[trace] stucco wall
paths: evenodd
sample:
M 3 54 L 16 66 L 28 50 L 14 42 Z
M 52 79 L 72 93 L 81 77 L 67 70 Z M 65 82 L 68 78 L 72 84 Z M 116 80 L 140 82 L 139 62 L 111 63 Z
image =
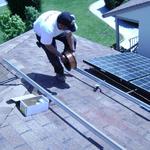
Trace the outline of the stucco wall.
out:
M 130 19 L 128 20 L 133 20 L 139 22 L 139 44 L 138 53 L 140 53 L 142 55 L 150 58 L 150 6 L 147 6 L 142 8 L 138 8 L 135 10 L 129 11 L 125 13 L 123 13 L 119 15 L 118 16 L 118 17 L 123 18 Z

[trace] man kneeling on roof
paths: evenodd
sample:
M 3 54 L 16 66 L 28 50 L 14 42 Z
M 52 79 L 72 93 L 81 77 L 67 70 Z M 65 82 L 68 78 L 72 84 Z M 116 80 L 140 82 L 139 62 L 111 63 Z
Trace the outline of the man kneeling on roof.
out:
M 74 33 L 77 29 L 77 26 L 75 22 L 75 16 L 69 12 L 49 11 L 40 15 L 34 23 L 34 24 L 33 28 L 36 35 L 38 41 L 37 44 L 38 46 L 43 48 L 50 62 L 54 68 L 55 73 L 56 73 L 57 80 L 65 82 L 64 68 L 63 67 L 60 61 L 60 59 L 63 59 L 63 53 L 67 51 L 71 52 L 75 52 L 76 46 L 76 40 L 74 36 L 73 35 L 73 31 Z M 58 40 L 64 43 L 64 49 L 62 53 L 57 50 L 56 41 L 54 40 Z

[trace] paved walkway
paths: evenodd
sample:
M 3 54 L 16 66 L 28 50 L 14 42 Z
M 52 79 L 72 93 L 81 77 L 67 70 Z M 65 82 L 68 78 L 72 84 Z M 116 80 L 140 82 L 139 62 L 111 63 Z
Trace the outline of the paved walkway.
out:
M 91 5 L 90 4 L 89 10 L 98 17 L 105 22 L 111 27 L 114 29 L 115 29 L 115 19 L 114 17 L 110 17 L 104 18 L 101 16 L 109 10 L 105 7 L 105 5 L 104 0 L 99 0 L 96 2 Z M 120 32 L 122 35 L 124 39 L 124 40 L 125 41 L 121 42 L 121 46 L 123 46 L 123 47 L 128 49 L 130 46 L 129 39 L 134 37 L 138 36 L 138 29 L 133 26 L 130 25 L 124 22 L 120 22 L 120 24 L 119 28 Z

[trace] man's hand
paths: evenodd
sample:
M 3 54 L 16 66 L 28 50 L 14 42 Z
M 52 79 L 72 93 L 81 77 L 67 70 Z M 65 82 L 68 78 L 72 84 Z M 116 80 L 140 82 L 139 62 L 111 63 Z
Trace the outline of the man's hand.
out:
M 65 63 L 66 60 L 64 54 L 61 54 L 60 58 L 63 63 Z

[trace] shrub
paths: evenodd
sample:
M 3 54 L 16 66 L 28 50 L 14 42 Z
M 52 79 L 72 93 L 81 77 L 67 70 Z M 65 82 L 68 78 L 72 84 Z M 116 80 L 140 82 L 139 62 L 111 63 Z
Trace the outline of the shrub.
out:
M 106 7 L 111 10 L 112 9 L 122 4 L 122 3 L 128 1 L 126 0 L 104 0 L 105 2 Z
M 6 27 L 7 29 L 7 23 L 9 22 L 10 18 L 10 14 L 7 12 L 6 12 L 2 15 L 0 15 L 0 27 L 3 31 Z
M 33 7 L 31 6 L 26 6 L 25 9 L 25 13 L 26 19 L 25 24 L 26 22 L 26 29 L 28 30 L 32 28 L 33 26 L 33 22 L 36 20 L 40 13 Z
M 5 13 L 1 15 L 0 16 L 0 26 L 2 31 L 4 35 L 4 39 L 7 40 L 8 40 L 17 36 L 24 32 L 26 27 L 25 28 L 25 24 L 19 16 L 17 15 L 10 16 L 10 14 L 9 13 Z
M 8 4 L 8 6 L 12 14 L 13 15 L 17 14 L 18 15 L 24 20 L 26 19 L 25 16 L 25 6 L 31 6 L 35 7 L 39 12 L 41 9 L 41 0 L 7 0 Z

